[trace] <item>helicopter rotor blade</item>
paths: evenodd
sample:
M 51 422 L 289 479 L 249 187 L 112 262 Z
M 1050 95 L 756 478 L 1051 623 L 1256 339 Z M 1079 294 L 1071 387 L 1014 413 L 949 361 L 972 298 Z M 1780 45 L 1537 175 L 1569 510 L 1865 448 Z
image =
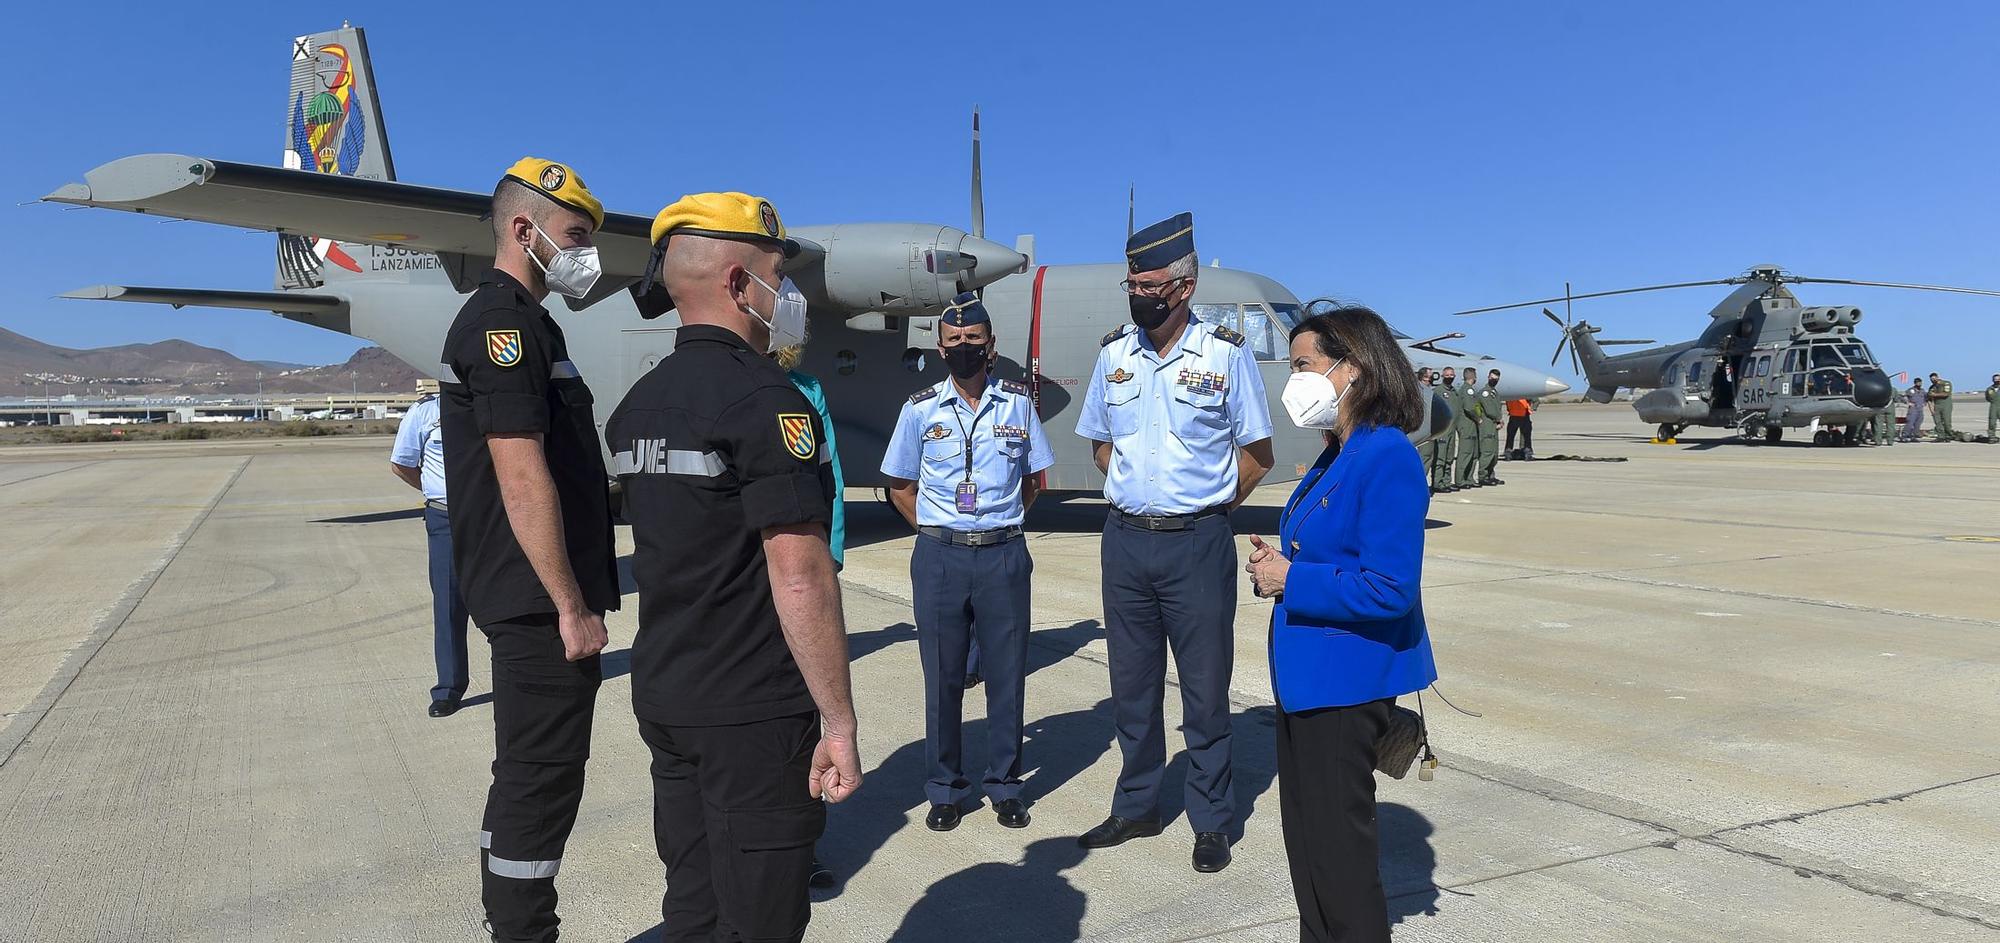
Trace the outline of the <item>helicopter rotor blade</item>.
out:
M 1651 291 L 1694 287 L 1741 284 L 1747 279 L 1740 276 L 1725 279 L 1685 282 L 1570 295 L 1452 312 L 1456 316 L 1465 316 L 1523 307 L 1552 304 L 1559 301 L 1565 302 Z
M 1790 283 L 1832 284 L 1946 292 L 1993 296 L 2000 296 L 2000 291 L 1960 287 L 1897 283 L 1861 280 L 1818 278 L 1795 276 L 1787 276 L 1784 280 Z
M 1559 327 L 1566 327 L 1563 320 L 1555 315 L 1549 308 L 1545 307 L 1541 310 L 1545 316 Z

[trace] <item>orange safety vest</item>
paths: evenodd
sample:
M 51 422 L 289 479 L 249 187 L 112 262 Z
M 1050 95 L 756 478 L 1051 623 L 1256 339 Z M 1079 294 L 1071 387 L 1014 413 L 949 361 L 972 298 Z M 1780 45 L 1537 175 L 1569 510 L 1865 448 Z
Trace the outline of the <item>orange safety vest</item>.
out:
M 1530 401 L 1524 398 L 1507 401 L 1506 407 L 1508 415 L 1512 417 L 1527 417 L 1531 411 Z

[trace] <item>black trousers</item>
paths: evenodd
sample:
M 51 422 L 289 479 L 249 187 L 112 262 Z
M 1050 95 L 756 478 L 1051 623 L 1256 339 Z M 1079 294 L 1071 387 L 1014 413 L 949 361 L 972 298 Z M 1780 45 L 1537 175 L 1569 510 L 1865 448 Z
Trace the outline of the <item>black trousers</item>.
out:
M 981 547 L 957 546 L 929 536 L 918 536 L 911 560 L 914 611 L 925 684 L 927 781 L 924 790 L 929 803 L 964 806 L 975 790 L 962 769 L 962 723 L 965 674 L 968 670 L 968 649 L 983 638 L 985 696 L 987 708 L 987 769 L 980 786 L 994 803 L 1019 797 L 1023 787 L 1022 751 L 1026 652 L 1031 619 L 1030 582 L 1033 566 L 1025 538 Z
M 554 885 L 582 795 L 596 693 L 603 677 L 598 656 L 566 662 L 555 615 L 549 612 L 481 626 L 491 645 L 496 753 L 481 837 L 482 900 L 497 939 L 509 943 L 545 943 L 558 939 L 557 895 Z
M 1277 757 L 1282 829 L 1300 918 L 1300 943 L 1387 943 L 1390 939 L 1386 901 L 1379 871 L 1375 791 L 1376 742 L 1387 726 L 1392 698 L 1346 707 L 1326 708 L 1295 713 L 1277 713 Z
M 652 753 L 655 835 L 658 854 L 666 868 L 667 886 L 662 903 L 663 943 L 800 941 L 811 917 L 808 889 L 815 843 L 825 828 L 825 806 L 807 792 L 812 755 L 821 738 L 818 713 L 809 712 L 739 725 L 697 727 L 665 725 L 639 718 L 640 734 Z
M 1236 817 L 1231 760 L 1232 720 L 1228 696 L 1233 665 L 1237 556 L 1228 516 L 1216 514 L 1192 522 L 1186 530 L 1154 532 L 1126 523 L 1112 512 L 1105 523 L 1101 547 L 1102 583 L 1115 734 L 1123 759 L 1110 811 L 1126 819 L 1156 821 L 1160 816 L 1159 792 L 1167 759 L 1163 706 L 1167 652 L 1170 644 L 1179 673 L 1185 745 L 1190 762 L 1185 782 L 1185 810 L 1195 832 L 1232 832 Z
M 1532 416 L 1509 416 L 1506 428 L 1506 442 L 1505 451 L 1513 451 L 1516 432 L 1520 431 L 1523 448 L 1532 451 Z

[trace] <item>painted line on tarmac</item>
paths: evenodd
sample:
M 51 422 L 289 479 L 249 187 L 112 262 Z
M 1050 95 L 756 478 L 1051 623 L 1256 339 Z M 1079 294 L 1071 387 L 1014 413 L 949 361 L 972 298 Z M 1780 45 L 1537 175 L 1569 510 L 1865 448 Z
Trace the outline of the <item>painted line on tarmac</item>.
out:
M 0 730 L 0 767 L 4 767 L 94 658 L 126 622 L 180 552 L 238 480 L 254 458 L 245 457 L 200 511 L 171 541 L 153 566 L 130 584 L 112 608 L 104 614 L 84 642 L 70 652 L 57 672 L 28 706 L 10 718 L 5 728 Z

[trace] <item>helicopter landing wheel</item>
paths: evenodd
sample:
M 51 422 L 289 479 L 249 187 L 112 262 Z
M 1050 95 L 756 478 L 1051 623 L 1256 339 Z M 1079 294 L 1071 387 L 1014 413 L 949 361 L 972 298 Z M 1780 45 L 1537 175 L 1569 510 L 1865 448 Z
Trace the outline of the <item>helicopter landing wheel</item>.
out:
M 1770 426 L 1765 428 L 1763 434 L 1765 442 L 1769 444 L 1777 444 L 1782 440 L 1783 434 L 1783 428 L 1778 426 Z

